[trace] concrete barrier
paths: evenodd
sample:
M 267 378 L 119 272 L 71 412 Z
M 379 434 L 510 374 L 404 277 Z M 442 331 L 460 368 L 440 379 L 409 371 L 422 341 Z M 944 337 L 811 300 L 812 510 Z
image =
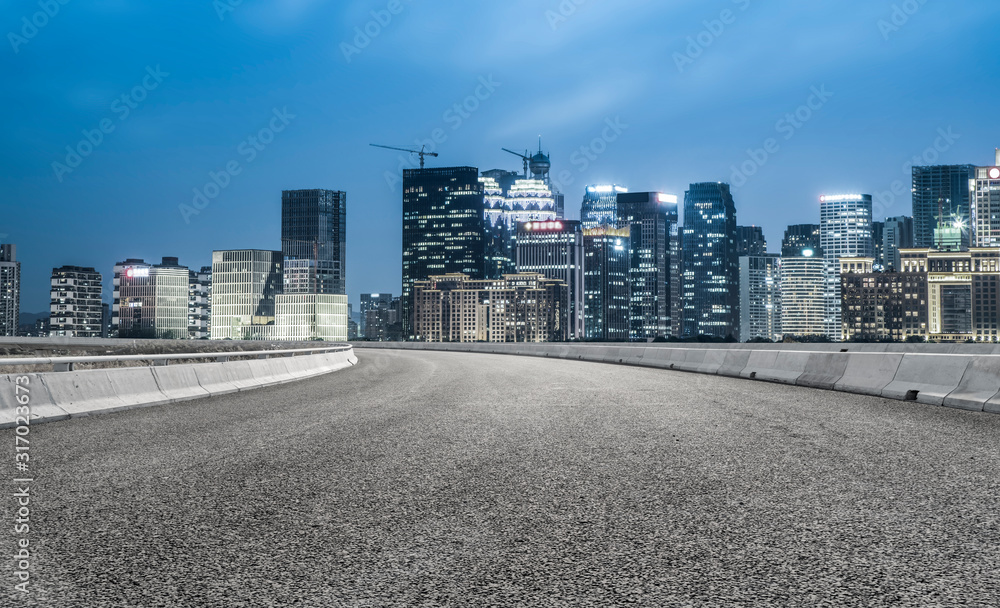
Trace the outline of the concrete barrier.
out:
M 726 350 L 723 362 L 716 373 L 721 376 L 734 377 L 742 377 L 742 371 L 747 368 L 752 351 L 748 350 Z
M 970 362 L 956 389 L 945 397 L 943 405 L 951 407 L 973 411 L 984 411 L 986 404 L 1000 394 L 1000 357 L 988 357 L 976 358 Z
M 197 364 L 194 369 L 197 378 L 200 386 L 212 395 L 221 395 L 239 392 L 239 386 L 230 381 L 229 374 L 225 366 L 228 364 L 219 362 L 221 363 L 209 363 Z
M 176 365 L 174 366 L 159 366 L 152 369 L 153 374 L 162 393 L 169 399 L 176 402 L 206 397 L 211 394 L 199 384 L 193 365 Z
M 846 353 L 804 353 L 805 363 L 802 373 L 796 380 L 796 385 L 831 390 L 842 379 L 851 356 Z
M 834 385 L 834 389 L 840 391 L 877 396 L 881 396 L 884 388 L 893 381 L 903 357 L 901 353 L 856 353 L 849 356 L 847 364 L 840 380 Z
M 771 351 L 753 350 L 750 355 L 746 366 L 741 373 L 740 377 L 787 384 L 794 384 L 805 368 L 807 357 L 804 353 L 784 353 L 780 351 Z
M 882 397 L 904 400 L 912 400 L 931 405 L 942 405 L 946 397 L 957 389 L 966 371 L 974 357 L 967 355 L 927 355 L 905 354 L 893 379 L 882 391 Z
M 116 396 L 122 403 L 123 407 L 132 407 L 138 405 L 154 405 L 169 402 L 169 398 L 161 391 L 154 375 L 151 367 L 135 367 L 107 370 L 107 376 Z
M 93 411 L 111 411 L 125 407 L 125 403 L 116 394 L 107 370 L 91 370 L 87 371 L 40 374 L 41 380 L 49 395 L 53 405 L 57 405 L 70 416 L 84 415 Z
M 0 376 L 0 428 L 7 428 L 24 424 L 25 420 L 24 413 L 30 414 L 27 423 L 60 420 L 69 418 L 69 414 L 64 410 L 53 403 L 51 397 L 42 382 L 39 374 L 31 373 Z M 17 398 L 26 396 L 27 403 L 23 403 Z M 17 382 L 17 378 L 24 378 L 28 381 Z

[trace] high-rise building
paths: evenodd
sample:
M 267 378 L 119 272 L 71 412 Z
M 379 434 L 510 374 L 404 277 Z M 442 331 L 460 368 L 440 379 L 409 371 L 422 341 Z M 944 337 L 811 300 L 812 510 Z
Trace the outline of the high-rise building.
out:
M 268 339 L 283 341 L 328 341 L 343 342 L 348 339 L 348 319 L 347 296 L 336 294 L 294 293 L 276 295 L 274 299 L 275 318 L 273 327 L 265 329 L 263 336 Z
M 795 257 L 801 255 L 802 251 L 810 249 L 814 252 L 821 252 L 820 231 L 820 224 L 799 224 L 788 226 L 784 234 L 781 255 L 783 257 Z
M 190 339 L 208 339 L 210 335 L 212 280 L 212 266 L 203 266 L 199 271 L 189 270 L 188 313 L 188 331 Z
M 413 285 L 416 280 L 428 280 L 431 276 L 461 273 L 473 280 L 486 278 L 489 258 L 484 196 L 484 187 L 476 167 L 453 167 L 445 168 L 404 170 L 403 183 L 402 274 L 402 317 L 404 336 L 408 338 L 415 336 L 413 332 Z
M 609 184 L 600 184 L 586 187 L 581 210 L 582 229 L 593 229 L 603 225 L 614 227 L 618 226 L 617 209 L 617 194 L 622 193 L 627 193 L 628 189 L 621 186 Z
M 748 255 L 740 256 L 740 329 L 738 339 L 742 342 L 758 339 L 780 340 L 782 335 L 781 308 L 780 255 L 766 253 L 762 255 Z
M 53 269 L 50 284 L 51 288 L 50 303 L 50 336 L 98 338 L 102 337 L 102 275 L 91 267 L 64 266 Z
M 360 318 L 359 327 L 359 331 L 360 337 L 367 339 L 373 339 L 373 337 L 368 335 L 367 322 L 367 312 L 391 308 L 394 299 L 392 293 L 363 293 L 360 297 L 360 303 L 359 314 Z
M 858 257 L 874 258 L 874 251 L 872 231 L 872 196 L 865 194 L 823 195 L 820 200 L 821 228 L 820 240 L 824 258 L 827 262 L 826 278 L 827 292 L 826 328 L 825 335 L 834 341 L 840 341 L 842 337 L 840 262 L 841 258 Z
M 545 222 L 529 222 L 518 224 L 516 242 L 516 266 L 518 274 L 537 273 L 567 284 L 566 298 L 562 308 L 567 317 L 565 324 L 567 328 L 569 339 L 580 340 L 584 338 L 584 254 L 581 221 L 557 220 Z
M 276 297 L 282 293 L 284 255 L 282 251 L 254 250 L 226 250 L 213 252 L 210 333 L 212 339 L 269 339 L 273 337 Z
M 971 224 L 973 236 L 972 243 L 977 247 L 993 247 L 1000 246 L 1000 148 L 996 152 L 995 165 L 990 167 L 978 167 L 973 169 L 973 174 L 969 180 L 969 188 L 971 200 Z M 963 228 L 962 217 L 951 223 L 957 228 Z
M 346 292 L 346 232 L 347 196 L 345 192 L 319 189 L 287 190 L 282 192 L 281 240 L 284 259 L 283 292 L 289 294 L 314 294 L 341 295 Z
M 767 252 L 767 244 L 761 227 L 757 226 L 737 226 L 736 233 L 736 247 L 738 256 L 764 256 Z
M 912 217 L 904 216 L 886 218 L 883 234 L 883 255 L 885 262 L 886 270 L 892 269 L 898 273 L 901 268 L 899 252 L 901 249 L 912 248 L 914 244 L 914 223 Z
M 564 341 L 568 338 L 561 304 L 566 300 L 566 285 L 560 281 L 545 278 L 542 274 L 528 273 L 505 276 L 498 280 L 474 280 L 462 274 L 435 276 L 414 283 L 414 330 L 417 341 L 438 342 L 537 342 Z
M 685 195 L 682 255 L 684 272 L 683 279 L 683 310 L 682 337 L 712 336 L 720 338 L 736 337 L 739 330 L 739 259 L 736 247 L 736 208 L 728 183 L 710 182 L 692 184 Z
M 106 302 L 102 302 L 101 338 L 110 338 L 112 335 L 112 317 L 111 306 Z
M 968 225 L 971 209 L 970 205 L 969 180 L 975 178 L 975 167 L 971 165 L 952 165 L 948 166 L 913 166 L 912 171 L 912 185 L 914 246 L 922 248 L 940 248 L 942 235 L 935 235 L 935 229 L 944 224 L 952 225 L 957 221 Z M 966 248 L 971 244 L 967 230 L 957 248 Z
M 20 290 L 21 268 L 16 256 L 16 246 L 12 244 L 0 244 L 0 336 L 16 336 L 18 332 L 20 309 Z
M 845 341 L 865 342 L 882 341 L 904 342 L 911 338 L 927 339 L 927 272 L 878 272 L 874 270 L 874 260 L 870 258 L 846 258 L 841 261 L 843 336 Z
M 149 338 L 186 339 L 188 335 L 188 309 L 189 269 L 179 265 L 177 257 L 164 257 L 159 265 L 146 264 L 142 259 L 128 259 L 115 265 L 113 282 L 114 290 L 112 330 L 117 338 Z
M 812 248 L 805 248 L 796 256 L 782 257 L 779 270 L 781 299 L 781 320 L 782 334 L 787 337 L 794 336 L 823 336 L 826 331 L 825 319 L 826 313 L 826 260 L 822 257 L 814 254 Z
M 620 228 L 630 228 L 630 268 L 629 273 L 630 295 L 630 341 L 642 341 L 668 337 L 671 332 L 671 244 L 670 237 L 678 222 L 678 196 L 656 192 L 637 192 L 633 193 L 619 193 L 617 199 L 617 215 Z
M 594 341 L 625 342 L 629 341 L 630 323 L 630 289 L 629 272 L 631 261 L 630 244 L 631 228 L 614 228 L 605 223 L 597 227 L 583 230 L 584 254 L 584 321 L 585 339 Z
M 882 271 L 886 268 L 886 263 L 884 253 L 884 238 L 885 222 L 872 221 L 872 238 L 874 262 L 874 270 Z

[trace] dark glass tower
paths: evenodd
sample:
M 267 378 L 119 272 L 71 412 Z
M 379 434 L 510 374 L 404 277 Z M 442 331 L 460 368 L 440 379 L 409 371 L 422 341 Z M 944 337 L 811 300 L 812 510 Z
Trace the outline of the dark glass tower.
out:
M 938 227 L 939 219 L 951 226 L 957 219 L 968 223 L 970 216 L 970 180 L 975 178 L 976 168 L 972 165 L 953 165 L 949 166 L 916 166 L 912 168 L 913 213 L 914 231 L 914 248 L 936 248 L 934 229 Z M 961 238 L 961 249 L 967 249 L 970 242 L 968 231 L 963 231 Z
M 313 189 L 282 191 L 282 252 L 285 259 L 284 290 L 285 294 L 346 294 L 345 262 L 346 258 L 346 193 L 339 191 Z
M 821 256 L 820 224 L 801 224 L 788 226 L 784 234 L 781 253 L 782 257 L 796 257 L 802 255 L 802 251 L 807 250 L 811 250 Z
M 630 228 L 631 261 L 630 266 L 630 341 L 640 341 L 671 335 L 671 312 L 670 241 L 671 229 L 678 221 L 677 196 L 654 192 L 638 193 L 619 193 L 617 197 L 617 214 L 620 227 Z
M 586 189 L 581 209 L 581 221 L 584 229 L 591 229 L 603 225 L 614 227 L 618 224 L 617 211 L 617 194 L 622 193 L 627 193 L 629 189 L 616 185 L 590 185 Z
M 764 256 L 767 252 L 767 244 L 761 227 L 757 226 L 737 226 L 737 236 L 736 243 L 738 256 Z
M 479 179 L 479 170 L 473 166 L 444 168 L 404 170 L 403 179 L 402 288 L 402 317 L 404 338 L 411 339 L 413 324 L 413 283 L 430 277 L 453 273 L 463 273 L 473 280 L 488 278 L 490 262 L 495 257 L 490 251 L 491 236 L 488 232 L 485 211 L 484 188 Z
M 737 336 L 740 318 L 739 309 L 739 259 L 736 242 L 736 215 L 735 204 L 728 184 L 713 182 L 692 184 L 685 195 L 683 241 L 683 303 L 684 317 L 682 327 L 682 337 L 695 337 L 702 335 L 724 338 Z
M 615 228 L 604 225 L 583 231 L 584 255 L 584 316 L 585 336 L 586 340 L 617 342 L 626 342 L 629 338 L 630 299 L 629 276 L 630 260 L 630 228 Z

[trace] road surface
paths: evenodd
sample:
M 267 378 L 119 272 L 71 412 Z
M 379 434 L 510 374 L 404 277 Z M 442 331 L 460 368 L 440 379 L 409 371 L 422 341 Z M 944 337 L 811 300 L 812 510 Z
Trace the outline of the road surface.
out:
M 237 607 L 290 606 L 997 606 L 1000 587 L 1000 416 L 728 378 L 560 360 L 439 352 L 359 350 L 359 366 L 318 379 L 205 400 L 41 425 L 31 429 L 31 594 L 14 592 L 9 560 L 4 591 L 21 606 Z M 0 434 L 13 463 L 13 430 Z M 15 503 L 9 498 L 4 511 L 12 523 Z

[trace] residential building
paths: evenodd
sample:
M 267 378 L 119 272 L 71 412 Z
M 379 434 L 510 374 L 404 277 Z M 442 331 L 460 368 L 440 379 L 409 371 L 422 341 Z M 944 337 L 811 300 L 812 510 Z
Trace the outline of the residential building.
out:
M 614 342 L 628 342 L 630 330 L 630 277 L 629 273 L 631 262 L 631 227 L 617 228 L 601 223 L 598 227 L 583 230 L 584 256 L 584 328 L 586 340 Z
M 212 282 L 212 266 L 202 266 L 199 271 L 189 270 L 188 306 L 188 334 L 190 339 L 210 339 Z
M 50 321 L 49 336 L 98 338 L 102 337 L 102 318 L 103 314 L 102 295 L 102 275 L 91 267 L 63 266 L 53 269 L 50 284 Z
M 742 342 L 761 339 L 773 341 L 782 340 L 781 305 L 780 256 L 776 254 L 766 254 L 760 255 L 745 255 L 739 257 L 740 297 L 740 329 L 738 339 Z
M 567 316 L 565 323 L 570 340 L 580 340 L 584 338 L 584 251 L 581 222 L 568 220 L 557 220 L 542 222 L 527 222 L 518 224 L 516 242 L 516 269 L 518 274 L 537 273 L 549 278 L 561 281 L 567 285 L 566 300 L 561 308 Z
M 0 244 L 0 336 L 16 336 L 18 332 L 20 312 L 21 267 L 16 254 L 16 245 L 10 244 Z
M 384 309 L 388 310 L 392 305 L 394 299 L 391 293 L 369 293 L 360 295 L 359 322 L 359 336 L 368 339 L 373 339 L 368 335 L 367 322 L 367 312 L 375 310 Z M 378 331 L 372 331 L 374 335 Z
M 845 341 L 864 342 L 903 342 L 913 339 L 925 340 L 927 332 L 927 273 L 921 272 L 875 271 L 873 258 L 843 258 L 841 262 L 843 336 Z
M 683 279 L 683 321 L 680 336 L 689 338 L 703 335 L 721 338 L 734 338 L 738 335 L 740 319 L 739 304 L 739 261 L 736 244 L 736 208 L 728 183 L 711 182 L 692 184 L 685 195 L 682 255 L 684 272 Z

